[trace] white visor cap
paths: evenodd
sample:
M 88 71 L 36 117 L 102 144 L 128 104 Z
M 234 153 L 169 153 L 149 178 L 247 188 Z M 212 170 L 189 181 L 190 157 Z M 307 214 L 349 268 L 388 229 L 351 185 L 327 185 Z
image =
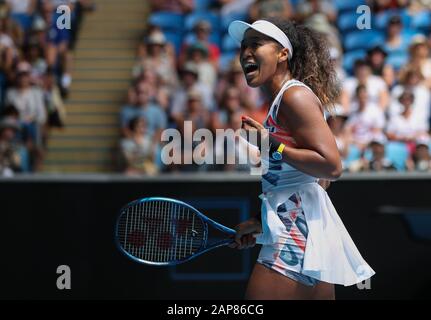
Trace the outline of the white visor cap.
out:
M 231 37 L 239 43 L 241 43 L 244 37 L 245 32 L 250 28 L 251 28 L 275 40 L 281 44 L 285 48 L 289 49 L 289 61 L 293 55 L 293 48 L 291 43 L 289 39 L 284 32 L 271 22 L 264 20 L 257 20 L 252 25 L 242 21 L 236 20 L 231 22 L 228 28 L 228 31 Z

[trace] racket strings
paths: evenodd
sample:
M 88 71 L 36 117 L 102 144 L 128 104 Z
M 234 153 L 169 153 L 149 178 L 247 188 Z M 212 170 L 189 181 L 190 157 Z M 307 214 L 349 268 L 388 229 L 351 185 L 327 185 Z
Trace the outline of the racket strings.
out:
M 174 202 L 153 200 L 137 203 L 126 208 L 121 215 L 118 225 L 118 235 L 120 244 L 126 252 L 142 260 L 162 263 L 183 260 L 198 251 L 206 241 L 205 226 L 203 221 L 198 217 L 194 211 L 183 205 Z

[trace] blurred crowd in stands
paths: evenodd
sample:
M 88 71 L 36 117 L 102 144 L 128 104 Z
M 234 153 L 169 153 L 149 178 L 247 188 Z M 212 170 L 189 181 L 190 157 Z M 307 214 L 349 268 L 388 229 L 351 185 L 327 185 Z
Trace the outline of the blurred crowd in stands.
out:
M 73 50 L 82 15 L 85 10 L 93 10 L 92 0 L 0 0 L 0 176 L 10 176 L 14 172 L 28 172 L 37 171 L 43 160 L 47 137 L 51 127 L 63 127 L 65 114 L 63 100 L 67 95 L 72 80 L 70 74 Z M 57 20 L 64 24 L 63 16 L 64 10 L 56 10 L 61 6 L 68 6 L 71 13 L 71 29 L 58 29 Z
M 269 104 L 259 90 L 247 86 L 238 59 L 238 46 L 226 32 L 230 22 L 237 19 L 251 22 L 261 18 L 276 16 L 298 21 L 323 34 L 327 39 L 331 57 L 336 68 L 342 88 L 342 92 L 333 112 L 327 114 L 327 120 L 335 136 L 342 157 L 345 170 L 350 172 L 395 170 L 402 171 L 431 171 L 430 141 L 431 37 L 431 1 L 387 0 L 264 0 L 153 0 L 147 28 L 141 42 L 133 72 L 133 82 L 128 91 L 128 100 L 121 112 L 121 123 L 123 138 L 121 142 L 122 168 L 128 174 L 141 173 L 153 174 L 163 171 L 247 170 L 245 165 L 164 165 L 160 160 L 160 139 L 162 131 L 167 128 L 175 128 L 184 134 L 184 120 L 193 121 L 192 131 L 202 128 L 215 129 L 239 128 L 241 124 L 240 115 L 245 114 L 259 121 L 264 121 Z M 357 25 L 357 7 L 364 4 L 371 8 L 371 29 L 358 30 Z M 215 145 L 215 149 L 226 149 L 226 141 Z M 185 142 L 180 148 L 186 158 L 189 153 L 184 149 Z

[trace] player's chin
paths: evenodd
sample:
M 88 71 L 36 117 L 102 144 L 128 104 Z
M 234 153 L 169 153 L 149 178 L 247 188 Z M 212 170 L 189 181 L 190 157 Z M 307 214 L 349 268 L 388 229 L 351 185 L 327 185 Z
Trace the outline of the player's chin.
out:
M 246 78 L 247 85 L 251 87 L 256 88 L 260 87 L 263 83 L 264 82 L 259 81 L 259 80 L 257 77 L 255 78 L 248 79 Z
M 249 87 L 257 88 L 261 86 L 265 83 L 265 80 L 259 74 L 255 76 L 246 77 L 246 81 Z

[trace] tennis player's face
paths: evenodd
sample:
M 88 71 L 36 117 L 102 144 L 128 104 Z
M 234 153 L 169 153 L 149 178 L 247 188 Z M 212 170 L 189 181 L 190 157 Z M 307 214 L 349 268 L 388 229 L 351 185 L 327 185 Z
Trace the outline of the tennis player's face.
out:
M 249 86 L 254 87 L 258 87 L 262 85 L 272 78 L 276 72 L 278 60 L 278 55 L 280 48 L 276 41 L 252 29 L 250 29 L 245 32 L 244 38 L 241 44 L 240 61 L 246 80 Z

